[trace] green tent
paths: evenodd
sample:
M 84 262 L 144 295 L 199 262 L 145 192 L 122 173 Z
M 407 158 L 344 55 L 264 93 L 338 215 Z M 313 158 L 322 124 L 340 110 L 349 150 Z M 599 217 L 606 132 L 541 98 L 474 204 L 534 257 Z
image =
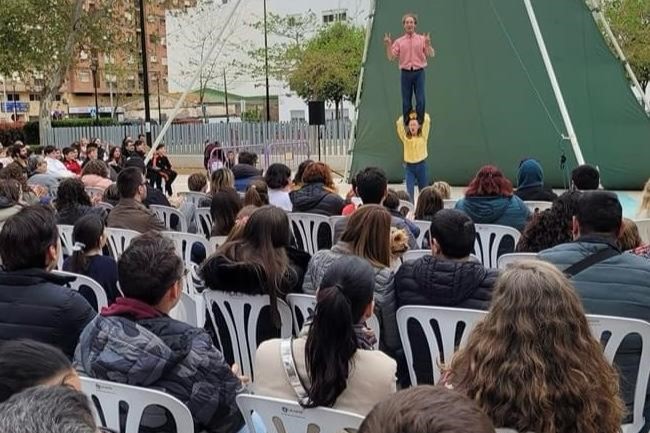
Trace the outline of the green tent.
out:
M 632 93 L 622 65 L 611 52 L 583 0 L 415 0 L 405 3 L 389 0 L 376 0 L 360 88 L 355 139 L 350 168 L 352 174 L 366 166 L 383 166 L 392 182 L 403 180 L 402 148 L 395 131 L 395 120 L 402 114 L 398 65 L 387 60 L 383 43 L 384 33 L 390 33 L 395 37 L 402 33 L 401 16 L 410 10 L 418 15 L 418 32 L 429 32 L 436 52 L 427 69 L 427 112 L 432 116 L 432 130 L 429 141 L 428 171 L 430 178 L 465 185 L 482 164 L 497 164 L 513 181 L 520 160 L 529 157 L 537 158 L 545 168 L 546 183 L 558 187 L 565 186 L 569 171 L 577 165 L 576 150 L 580 149 L 586 162 L 599 167 L 604 187 L 612 189 L 639 189 L 650 175 L 650 120 Z M 575 142 L 568 139 L 569 124 L 575 129 Z M 561 99 L 565 102 L 567 117 L 562 118 Z M 540 34 L 535 37 L 533 20 L 539 24 Z M 551 78 L 554 73 L 558 86 L 554 89 Z M 564 170 L 560 162 L 565 156 Z

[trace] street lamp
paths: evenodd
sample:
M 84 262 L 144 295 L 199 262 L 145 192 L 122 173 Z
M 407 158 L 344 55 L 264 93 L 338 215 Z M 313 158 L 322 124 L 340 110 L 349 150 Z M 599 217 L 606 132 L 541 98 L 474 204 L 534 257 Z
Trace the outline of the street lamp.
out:
M 12 80 L 13 93 L 12 96 L 13 107 L 14 117 L 13 121 L 18 123 L 18 118 L 16 100 L 16 84 L 17 78 L 14 77 Z
M 266 121 L 270 123 L 270 105 L 269 82 L 269 74 L 268 51 L 268 42 L 267 19 L 267 0 L 263 0 L 264 26 L 264 35 L 265 57 L 265 75 L 266 97 Z
M 97 82 L 98 60 L 96 53 L 92 55 L 91 60 L 90 68 L 92 72 L 94 92 L 95 102 L 95 122 L 97 126 L 99 123 L 99 116 L 98 93 Z
M 137 0 L 136 6 L 139 7 L 140 23 L 140 33 L 141 55 L 143 78 L 144 107 L 145 109 L 145 130 L 147 146 L 151 149 L 152 143 L 151 120 L 150 105 L 150 101 L 148 68 L 146 34 L 145 11 L 145 7 L 144 0 Z
M 161 107 L 160 88 L 160 80 L 161 78 L 160 71 L 157 71 L 157 81 L 156 79 L 157 85 L 157 95 L 158 115 L 158 125 L 162 125 Z

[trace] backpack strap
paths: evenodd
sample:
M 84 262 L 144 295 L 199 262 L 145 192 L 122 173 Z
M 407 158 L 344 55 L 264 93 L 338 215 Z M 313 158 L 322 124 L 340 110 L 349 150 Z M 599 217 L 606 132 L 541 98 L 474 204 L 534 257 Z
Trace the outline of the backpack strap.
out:
M 293 339 L 289 338 L 281 340 L 280 347 L 282 362 L 285 371 L 290 384 L 294 390 L 300 404 L 303 405 L 307 403 L 309 399 L 307 392 L 303 385 L 296 368 L 293 352 Z
M 599 251 L 588 256 L 564 270 L 564 274 L 569 278 L 571 278 L 591 267 L 599 263 L 617 255 L 622 254 L 618 250 L 610 246 L 606 248 Z

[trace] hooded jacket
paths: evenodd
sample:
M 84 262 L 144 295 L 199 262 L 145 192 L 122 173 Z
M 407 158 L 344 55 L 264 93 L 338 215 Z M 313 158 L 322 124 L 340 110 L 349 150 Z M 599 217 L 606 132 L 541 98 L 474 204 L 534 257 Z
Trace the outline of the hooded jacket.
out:
M 525 201 L 554 201 L 558 196 L 549 188 L 544 188 L 544 178 L 543 169 L 539 162 L 533 159 L 527 159 L 521 163 L 518 171 L 517 182 L 518 187 L 515 193 L 518 197 Z
M 199 430 L 234 433 L 242 427 L 243 421 L 234 399 L 241 389 L 241 382 L 231 371 L 222 354 L 214 347 L 208 334 L 204 331 L 173 319 L 142 302 L 131 298 L 120 298 L 110 307 L 104 309 L 83 331 L 75 355 L 75 365 L 80 372 L 94 378 L 149 388 L 155 388 L 171 394 L 187 405 Z M 146 410 L 143 423 L 150 424 L 151 420 L 147 421 L 147 414 L 152 415 Z
M 19 212 L 23 207 L 23 206 L 17 203 L 12 201 L 6 197 L 0 196 L 0 228 L 4 223 L 4 222 L 12 216 Z
M 445 306 L 450 307 L 487 310 L 491 299 L 492 290 L 499 273 L 496 269 L 486 269 L 481 263 L 470 261 L 457 261 L 435 256 L 426 256 L 417 260 L 404 262 L 395 276 L 395 290 L 398 308 L 405 305 Z
M 461 199 L 456 203 L 455 208 L 464 212 L 477 224 L 493 224 L 513 227 L 521 232 L 524 228 L 530 216 L 530 211 L 524 202 L 518 196 L 472 196 Z
M 310 213 L 328 216 L 340 215 L 346 202 L 339 195 L 326 190 L 323 183 L 309 183 L 298 190 L 290 192 L 290 198 L 293 205 L 293 212 L 297 212 Z

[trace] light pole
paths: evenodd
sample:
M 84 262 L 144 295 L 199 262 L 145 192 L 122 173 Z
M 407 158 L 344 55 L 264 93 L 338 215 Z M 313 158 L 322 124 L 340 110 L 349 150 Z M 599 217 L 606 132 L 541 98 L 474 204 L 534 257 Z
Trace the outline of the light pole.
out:
M 158 70 L 157 75 L 157 95 L 158 115 L 158 125 L 162 125 L 161 107 L 160 90 L 160 82 L 161 76 L 160 78 L 160 73 Z
M 263 0 L 264 26 L 264 35 L 265 57 L 265 75 L 266 97 L 266 121 L 270 123 L 270 105 L 269 82 L 269 74 L 268 51 L 268 42 L 267 19 L 267 0 Z
M 17 108 L 16 101 L 16 80 L 15 77 L 12 81 L 13 92 L 12 97 L 13 107 L 14 117 L 13 122 L 18 122 Z
M 144 0 L 135 0 L 139 2 L 140 14 L 141 52 L 141 56 L 143 75 L 144 109 L 145 107 L 145 134 L 148 148 L 151 148 L 152 144 L 151 122 L 149 85 L 148 78 L 148 64 L 147 55 L 146 30 Z
M 95 104 L 95 124 L 99 126 L 99 115 L 98 92 L 97 79 L 98 63 L 98 59 L 96 53 L 92 55 L 90 68 L 92 72 L 94 92 Z

